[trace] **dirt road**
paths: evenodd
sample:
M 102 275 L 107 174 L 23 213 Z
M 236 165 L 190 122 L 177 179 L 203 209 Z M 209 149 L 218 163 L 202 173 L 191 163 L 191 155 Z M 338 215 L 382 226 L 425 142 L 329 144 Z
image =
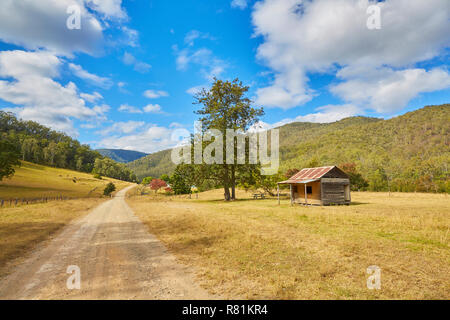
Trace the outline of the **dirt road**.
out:
M 146 228 L 125 202 L 124 197 L 129 188 L 119 191 L 114 198 L 100 205 L 86 216 L 74 222 L 64 229 L 56 238 L 36 249 L 24 263 L 8 276 L 0 281 L 0 299 L 208 299 L 213 298 L 194 283 L 193 276 L 187 268 L 177 263 L 175 259 L 153 235 L 149 234 Z M 78 266 L 80 271 L 81 289 L 68 289 L 66 284 L 69 277 L 74 279 L 75 273 L 67 273 L 68 266 Z

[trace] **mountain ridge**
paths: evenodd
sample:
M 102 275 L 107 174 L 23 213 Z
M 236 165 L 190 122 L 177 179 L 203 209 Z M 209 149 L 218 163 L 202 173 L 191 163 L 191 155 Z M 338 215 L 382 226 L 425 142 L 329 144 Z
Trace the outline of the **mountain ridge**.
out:
M 96 149 L 95 151 L 99 152 L 102 156 L 108 157 L 118 162 L 124 163 L 128 163 L 136 160 L 140 158 L 144 157 L 149 154 L 143 152 L 131 150 L 119 149 L 110 149 L 104 148 L 102 149 Z
M 357 169 L 369 183 L 369 190 L 382 191 L 390 189 L 398 191 L 432 191 L 436 192 L 450 190 L 450 177 L 448 167 L 450 160 L 450 103 L 440 105 L 428 106 L 388 119 L 365 117 L 352 117 L 329 123 L 293 122 L 280 127 L 280 172 L 284 174 L 288 169 L 327 165 L 338 165 L 346 163 L 354 163 Z M 176 166 L 170 161 L 170 149 L 151 154 L 127 164 L 139 178 L 150 176 L 158 177 L 162 174 L 171 174 Z

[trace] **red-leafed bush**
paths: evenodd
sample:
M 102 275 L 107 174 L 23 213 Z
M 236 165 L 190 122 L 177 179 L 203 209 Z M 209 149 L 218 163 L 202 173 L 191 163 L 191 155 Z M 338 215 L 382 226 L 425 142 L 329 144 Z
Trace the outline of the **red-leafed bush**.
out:
M 158 191 L 159 190 L 164 187 L 167 187 L 167 185 L 165 181 L 160 179 L 154 179 L 150 182 L 149 186 L 153 191 L 154 189 L 156 194 Z

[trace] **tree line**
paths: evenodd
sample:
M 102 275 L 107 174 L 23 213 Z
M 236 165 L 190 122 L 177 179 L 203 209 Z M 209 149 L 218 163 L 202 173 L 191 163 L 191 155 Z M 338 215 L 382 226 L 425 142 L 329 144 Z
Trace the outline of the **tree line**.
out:
M 330 124 L 314 124 L 314 128 L 307 127 L 302 123 L 293 123 L 280 128 L 280 138 L 284 143 L 280 151 L 281 157 L 281 169 L 300 168 L 329 165 L 337 165 L 348 174 L 360 174 L 354 177 L 355 183 L 359 185 L 358 190 L 366 191 L 428 192 L 439 192 L 450 193 L 450 173 L 449 169 L 450 157 L 450 104 L 434 106 L 429 106 L 387 120 L 359 117 L 346 119 Z
M 74 170 L 83 172 L 92 173 L 127 181 L 136 181 L 136 177 L 132 171 L 125 165 L 104 157 L 96 151 L 92 150 L 88 145 L 84 145 L 64 133 L 55 131 L 34 121 L 26 121 L 16 118 L 13 113 L 9 112 L 0 111 L 0 159 L 1 165 L 0 178 L 14 174 L 14 167 L 20 164 L 19 160 L 26 161 L 49 166 Z
M 450 192 L 450 177 L 448 165 L 450 161 L 450 104 L 438 106 L 431 106 L 394 118 L 386 120 L 363 117 L 354 117 L 328 124 L 310 123 L 291 123 L 280 128 L 280 144 L 281 166 L 278 174 L 266 176 L 259 174 L 260 165 L 241 164 L 179 164 L 171 173 L 170 186 L 175 193 L 190 193 L 193 185 L 201 191 L 216 188 L 224 188 L 224 200 L 234 200 L 236 187 L 251 190 L 261 189 L 270 194 L 274 195 L 278 182 L 287 179 L 300 169 L 319 166 L 336 165 L 349 175 L 352 190 L 369 191 L 432 192 Z M 203 131 L 218 129 L 225 138 L 225 129 L 240 129 L 244 132 L 264 114 L 263 108 L 255 108 L 246 96 L 249 89 L 238 80 L 224 81 L 216 79 L 210 89 L 204 89 L 195 96 L 194 104 L 201 105 L 200 109 L 195 112 L 203 123 Z M 161 157 L 168 158 L 169 152 L 161 152 Z M 207 148 L 205 142 L 201 149 Z
M 261 164 L 238 164 L 237 139 L 233 139 L 232 145 L 234 157 L 233 161 L 223 161 L 223 163 L 206 163 L 204 157 L 200 163 L 194 164 L 194 144 L 196 137 L 191 135 L 191 164 L 182 163 L 177 166 L 171 175 L 162 175 L 158 180 L 151 177 L 145 177 L 141 183 L 145 184 L 160 180 L 169 183 L 171 191 L 177 194 L 190 194 L 195 190 L 202 191 L 217 188 L 223 188 L 225 201 L 236 200 L 236 188 L 251 185 L 255 188 L 268 185 L 268 181 L 275 181 L 273 176 L 261 176 Z M 230 81 L 215 79 L 210 89 L 203 89 L 194 96 L 194 104 L 202 106 L 195 113 L 200 116 L 199 120 L 202 121 L 202 135 L 213 129 L 220 133 L 224 140 L 227 135 L 227 129 L 244 132 L 248 131 L 252 125 L 256 124 L 264 113 L 263 108 L 252 107 L 252 101 L 246 96 L 249 88 L 237 79 Z M 249 137 L 245 136 L 245 153 L 247 159 L 249 152 Z M 208 148 L 208 143 L 203 140 L 200 145 L 204 153 Z M 226 155 L 226 141 L 221 142 L 222 154 Z M 210 154 L 216 157 L 215 150 Z M 219 138 L 215 137 L 214 141 Z

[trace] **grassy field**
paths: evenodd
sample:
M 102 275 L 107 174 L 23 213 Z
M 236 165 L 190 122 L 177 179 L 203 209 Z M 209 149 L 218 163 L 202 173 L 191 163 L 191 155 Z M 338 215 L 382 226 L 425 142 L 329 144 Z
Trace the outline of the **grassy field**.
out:
M 0 182 L 0 199 L 29 198 L 53 197 L 60 195 L 73 198 L 94 197 L 99 197 L 103 194 L 103 190 L 108 182 L 113 182 L 119 191 L 130 183 L 104 177 L 101 180 L 93 178 L 92 174 L 85 173 L 64 169 L 54 168 L 35 164 L 27 162 L 22 162 L 22 166 L 17 168 L 13 177 Z
M 0 277 L 4 276 L 8 273 L 25 258 L 27 253 L 37 246 L 36 245 L 45 240 L 49 239 L 63 227 L 74 219 L 82 216 L 106 199 L 96 198 L 90 198 L 81 200 L 54 201 L 47 203 L 36 204 L 11 208 L 6 208 L 0 209 Z
M 25 162 L 23 162 L 21 167 L 16 169 L 16 174 L 10 179 L 6 179 L 0 182 L 0 199 L 23 198 L 28 199 L 63 195 L 67 197 L 84 198 L 74 200 L 56 201 L 11 207 L 0 208 L 0 278 L 13 268 L 15 264 L 20 263 L 29 251 L 33 249 L 38 243 L 48 239 L 75 218 L 81 217 L 107 198 L 101 198 L 104 187 L 108 182 L 112 181 L 119 191 L 130 183 L 108 178 L 95 179 L 89 174 L 63 169 L 52 168 Z
M 450 212 L 450 197 L 444 194 L 384 193 L 352 193 L 353 204 L 349 206 L 312 207 L 290 206 L 288 200 L 283 200 L 280 207 L 275 199 L 259 200 L 249 200 L 250 195 L 239 191 L 238 196 L 241 200 L 225 204 L 221 199 L 222 189 L 199 194 L 199 199 L 191 199 L 150 194 L 142 196 L 129 193 L 128 203 L 153 234 L 157 236 L 181 262 L 194 268 L 202 287 L 225 298 L 258 299 L 262 298 L 289 299 L 450 299 L 450 252 L 449 248 Z M 368 275 L 365 270 L 373 264 L 381 268 L 381 290 L 369 290 L 366 285 Z

